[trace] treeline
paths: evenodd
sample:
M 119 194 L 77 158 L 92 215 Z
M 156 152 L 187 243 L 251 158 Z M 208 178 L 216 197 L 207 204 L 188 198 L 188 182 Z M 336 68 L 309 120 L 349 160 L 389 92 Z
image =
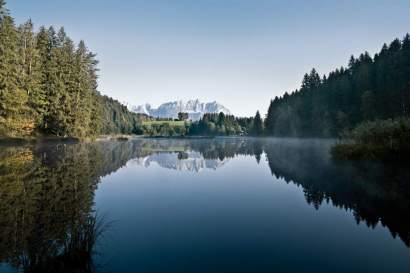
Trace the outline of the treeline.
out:
M 410 37 L 408 33 L 403 40 L 396 39 L 388 45 L 384 44 L 380 52 L 376 54 L 373 58 L 366 52 L 360 55 L 359 58 L 351 57 L 347 68 L 342 67 L 321 78 L 314 68 L 309 74 L 305 74 L 300 89 L 272 100 L 269 107 L 264 124 L 266 134 L 277 136 L 326 137 L 337 136 L 346 129 L 351 129 L 364 121 L 380 119 L 386 119 L 409 115 L 410 108 Z
M 83 40 L 76 44 L 68 37 L 63 28 L 57 31 L 52 27 L 47 28 L 41 27 L 38 32 L 34 32 L 31 20 L 17 27 L 5 6 L 5 0 L 0 0 L 0 136 L 7 137 L 15 137 L 30 136 L 42 134 L 60 136 L 88 137 L 101 134 L 124 133 L 131 133 L 136 131 L 138 120 L 136 115 L 131 113 L 117 101 L 101 95 L 97 90 L 97 64 L 96 55 L 88 50 Z
M 142 134 L 141 125 L 141 116 L 138 114 L 129 111 L 126 106 L 115 100 L 107 96 L 103 96 L 99 95 L 98 98 L 97 103 L 99 103 L 100 117 L 100 124 L 98 128 L 99 134 Z
M 188 122 L 174 121 L 171 120 L 167 121 L 156 121 L 159 123 L 153 122 L 144 123 L 141 128 L 141 134 L 143 134 L 147 136 L 156 137 L 178 137 L 187 135 L 190 127 L 190 123 Z
M 216 136 L 231 135 L 261 135 L 263 131 L 262 120 L 258 111 L 254 118 L 242 118 L 236 117 L 232 115 L 226 115 L 222 112 L 218 113 L 208 113 L 203 116 L 199 121 L 193 122 L 189 128 L 188 133 L 190 135 L 212 135 Z

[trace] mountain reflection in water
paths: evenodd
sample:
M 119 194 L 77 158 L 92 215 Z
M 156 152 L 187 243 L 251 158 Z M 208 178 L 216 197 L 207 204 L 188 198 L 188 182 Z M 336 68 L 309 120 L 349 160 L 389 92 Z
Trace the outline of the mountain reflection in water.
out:
M 380 224 L 388 228 L 393 237 L 399 237 L 406 246 L 410 246 L 410 173 L 405 166 L 366 162 L 333 162 L 329 155 L 329 148 L 333 141 L 316 140 L 232 138 L 215 139 L 138 139 L 126 142 L 105 142 L 70 144 L 45 144 L 33 146 L 0 146 L 0 262 L 6 267 L 16 268 L 24 272 L 95 272 L 97 267 L 93 261 L 96 251 L 98 237 L 103 234 L 105 224 L 96 217 L 94 202 L 94 194 L 102 178 L 125 166 L 136 165 L 151 167 L 153 162 L 160 167 L 181 171 L 199 172 L 207 169 L 216 170 L 229 164 L 236 156 L 253 156 L 258 164 L 265 157 L 273 176 L 302 187 L 306 202 L 317 209 L 324 203 L 352 212 L 357 223 L 364 222 L 370 229 Z
M 196 152 L 189 151 L 187 152 L 161 152 L 157 153 L 144 157 L 139 157 L 135 159 L 131 160 L 131 164 L 135 164 L 140 165 L 146 167 L 150 167 L 153 162 L 157 163 L 160 167 L 182 171 L 199 172 L 204 169 L 211 169 L 215 170 L 221 167 L 227 163 L 230 159 L 205 159 L 200 152 Z

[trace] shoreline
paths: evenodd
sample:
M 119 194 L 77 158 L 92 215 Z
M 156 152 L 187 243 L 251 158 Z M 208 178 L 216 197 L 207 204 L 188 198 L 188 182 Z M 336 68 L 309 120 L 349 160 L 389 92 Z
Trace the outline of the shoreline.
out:
M 102 135 L 102 136 L 82 138 L 74 137 L 64 137 L 50 136 L 28 137 L 0 137 L 0 145 L 23 145 L 49 143 L 64 143 L 68 144 L 93 142 L 104 141 L 116 140 L 121 141 L 129 140 L 134 138 L 141 137 L 136 135 Z
M 269 138 L 277 138 L 313 140 L 334 140 L 337 138 L 323 138 L 319 137 L 315 138 L 311 137 L 304 138 L 290 137 L 262 136 L 253 136 L 235 135 L 223 136 L 213 135 L 205 136 L 207 135 L 195 136 L 160 136 L 138 135 L 133 135 L 120 134 L 116 135 L 103 135 L 95 137 L 80 138 L 76 137 L 65 137 L 49 136 L 27 137 L 0 137 L 0 145 L 18 145 L 50 143 L 64 143 L 68 144 L 79 143 L 100 142 L 105 141 L 127 141 L 135 139 L 142 139 L 140 138 L 149 139 L 204 139 L 227 138 L 256 138 L 260 139 Z

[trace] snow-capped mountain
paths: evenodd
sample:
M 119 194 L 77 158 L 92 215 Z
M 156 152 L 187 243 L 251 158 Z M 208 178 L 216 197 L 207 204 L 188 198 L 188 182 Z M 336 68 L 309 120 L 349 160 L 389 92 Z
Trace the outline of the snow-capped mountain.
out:
M 172 169 L 180 171 L 199 172 L 205 169 L 211 169 L 215 170 L 225 165 L 230 159 L 219 160 L 221 159 L 205 159 L 199 152 L 189 151 L 188 152 L 184 152 L 184 156 L 181 156 L 181 153 L 157 153 L 149 155 L 145 157 L 136 158 L 132 160 L 127 164 L 134 164 L 146 167 L 150 167 L 152 163 L 156 163 L 163 168 Z
M 128 106 L 130 110 L 136 113 L 141 113 L 149 115 L 154 117 L 165 118 L 177 118 L 179 112 L 185 112 L 189 114 L 189 119 L 193 120 L 197 120 L 201 118 L 205 113 L 218 113 L 222 112 L 225 114 L 231 114 L 229 109 L 218 103 L 216 101 L 207 103 L 203 103 L 198 100 L 181 101 L 182 100 L 161 104 L 158 108 L 154 108 L 149 104 L 145 104 L 137 106 Z

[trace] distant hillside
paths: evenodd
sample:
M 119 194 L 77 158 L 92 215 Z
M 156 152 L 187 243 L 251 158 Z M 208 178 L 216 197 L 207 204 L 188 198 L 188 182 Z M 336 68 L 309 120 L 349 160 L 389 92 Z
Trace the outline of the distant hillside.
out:
M 146 104 L 137 106 L 128 106 L 131 111 L 136 113 L 145 114 L 153 117 L 166 118 L 178 118 L 178 112 L 184 112 L 188 113 L 190 119 L 194 121 L 199 120 L 206 113 L 218 113 L 223 112 L 226 116 L 231 114 L 230 110 L 215 101 L 207 103 L 203 103 L 196 99 L 197 100 L 182 101 L 182 100 L 171 102 L 163 103 L 157 108 L 153 108 L 150 104 Z

